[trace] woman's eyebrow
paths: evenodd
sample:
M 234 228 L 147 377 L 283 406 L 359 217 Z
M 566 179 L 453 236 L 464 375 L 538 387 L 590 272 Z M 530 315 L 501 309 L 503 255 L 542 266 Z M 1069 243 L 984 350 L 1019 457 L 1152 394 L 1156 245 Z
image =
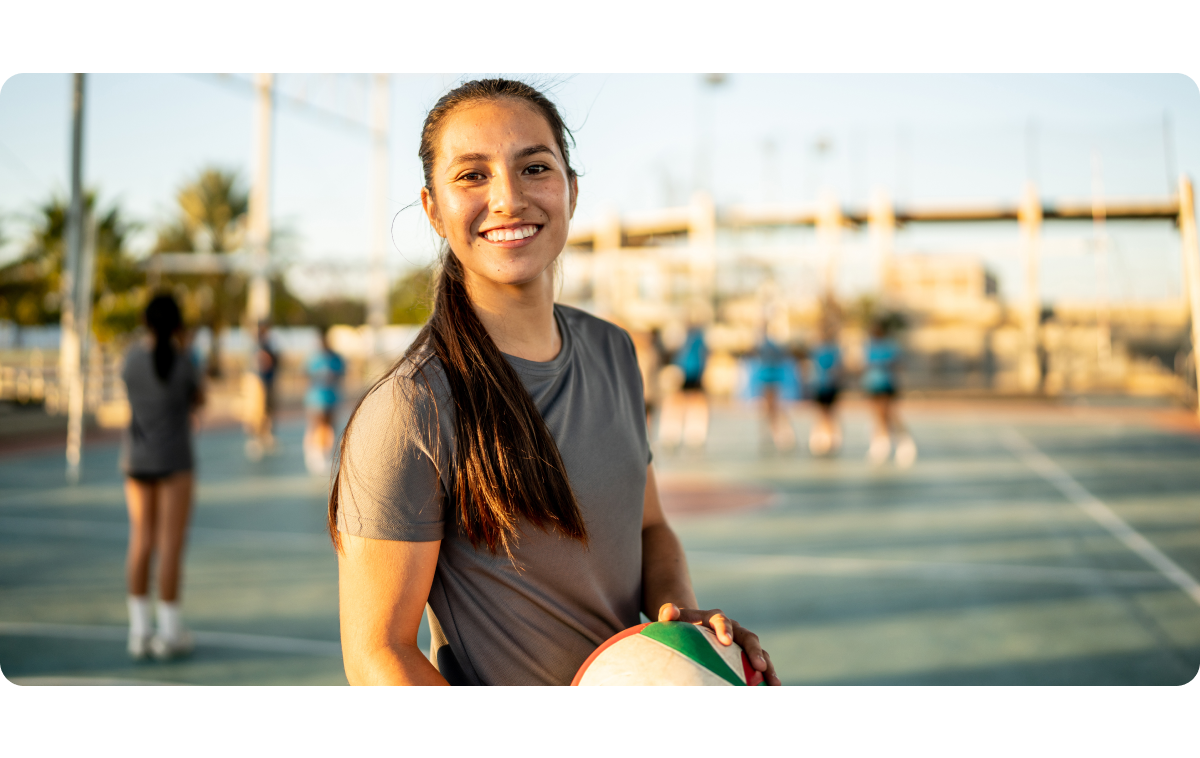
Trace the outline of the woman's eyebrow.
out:
M 475 152 L 464 154 L 457 156 L 448 164 L 447 168 L 451 169 L 461 164 L 477 162 L 487 162 L 493 157 L 488 154 Z M 539 144 L 523 148 L 513 155 L 513 159 L 519 159 L 542 153 L 549 153 L 553 156 L 553 151 L 545 145 Z
M 525 147 L 514 155 L 514 159 L 520 159 L 544 152 L 553 154 L 553 151 L 548 147 L 541 144 Z
M 453 167 L 463 163 L 477 162 L 481 161 L 485 162 L 489 160 L 491 156 L 483 153 L 469 153 L 456 156 L 448 165 L 448 167 Z

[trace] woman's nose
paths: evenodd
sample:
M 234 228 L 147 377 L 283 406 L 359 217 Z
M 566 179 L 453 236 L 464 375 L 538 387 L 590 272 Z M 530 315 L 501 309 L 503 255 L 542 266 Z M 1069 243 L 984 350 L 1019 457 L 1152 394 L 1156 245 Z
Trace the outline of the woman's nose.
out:
M 507 171 L 502 171 L 497 174 L 491 185 L 491 190 L 489 207 L 491 211 L 508 215 L 518 215 L 526 206 L 523 189 L 518 178 Z

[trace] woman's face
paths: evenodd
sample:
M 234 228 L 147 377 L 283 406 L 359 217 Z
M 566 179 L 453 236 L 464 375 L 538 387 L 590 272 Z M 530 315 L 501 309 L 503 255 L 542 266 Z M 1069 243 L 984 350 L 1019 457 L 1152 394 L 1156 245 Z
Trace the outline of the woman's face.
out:
M 523 285 L 542 278 L 552 281 L 551 265 L 564 247 L 576 199 L 576 182 L 568 177 L 566 164 L 545 118 L 531 106 L 517 100 L 507 99 L 469 104 L 450 113 L 437 140 L 430 190 L 423 187 L 421 195 L 424 209 L 438 234 L 446 239 L 465 270 L 470 285 L 473 277 L 502 285 Z

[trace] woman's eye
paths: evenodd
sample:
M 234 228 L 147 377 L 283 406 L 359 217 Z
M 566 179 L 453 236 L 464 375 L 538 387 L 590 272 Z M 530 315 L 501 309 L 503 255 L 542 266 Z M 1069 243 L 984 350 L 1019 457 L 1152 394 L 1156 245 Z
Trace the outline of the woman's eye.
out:
M 485 178 L 481 172 L 475 171 L 471 171 L 460 175 L 459 180 L 480 181 Z
M 539 174 L 549 170 L 550 168 L 542 164 L 535 164 L 530 166 L 525 169 L 526 173 Z

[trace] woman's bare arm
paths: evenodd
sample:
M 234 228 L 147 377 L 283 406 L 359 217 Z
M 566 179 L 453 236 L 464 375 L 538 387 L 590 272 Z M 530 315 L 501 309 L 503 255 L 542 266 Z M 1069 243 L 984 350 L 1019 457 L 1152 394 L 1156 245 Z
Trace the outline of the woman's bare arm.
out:
M 339 554 L 339 599 L 343 660 L 348 681 L 353 685 L 447 685 L 446 681 L 418 648 L 416 637 L 435 571 L 440 542 L 408 542 L 370 539 L 341 533 L 342 550 Z

